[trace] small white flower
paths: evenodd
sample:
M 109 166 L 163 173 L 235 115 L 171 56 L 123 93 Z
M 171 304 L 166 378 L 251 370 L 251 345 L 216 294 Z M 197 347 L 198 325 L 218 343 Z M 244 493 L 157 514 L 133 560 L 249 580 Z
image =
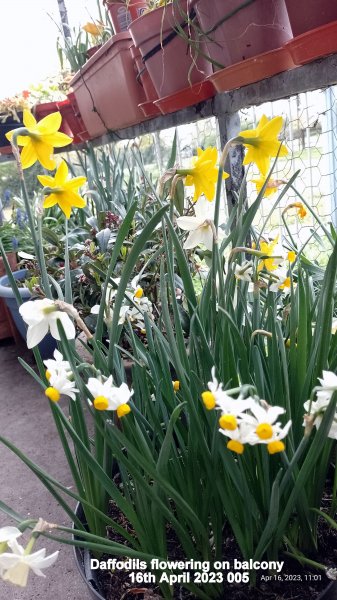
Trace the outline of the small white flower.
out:
M 332 396 L 333 392 L 328 390 L 317 391 L 317 401 L 310 403 L 310 399 L 304 403 L 304 407 L 307 413 L 308 413 L 310 407 L 310 417 L 312 417 L 312 422 L 318 430 L 320 426 L 323 418 Z M 328 437 L 333 439 L 337 439 L 337 412 L 336 412 L 332 421 L 330 429 L 328 433 Z M 330 377 L 332 376 L 336 377 L 332 372 L 323 371 L 323 379 L 319 379 L 322 383 L 323 381 L 333 383 L 334 379 Z M 306 417 L 308 414 L 304 416 L 304 421 L 303 425 L 307 427 Z
M 46 557 L 46 549 L 42 549 L 30 554 L 25 554 L 25 549 L 14 539 L 8 544 L 12 551 L 0 554 L 0 568 L 3 572 L 2 576 L 3 580 L 8 581 L 14 584 L 22 587 L 26 587 L 30 568 L 36 575 L 45 577 L 43 570 L 54 564 L 58 557 L 59 551 L 57 551 Z
M 7 543 L 11 541 L 16 539 L 22 535 L 22 533 L 18 528 L 11 526 L 6 526 L 1 528 L 0 529 L 0 544 L 3 543 Z
M 76 400 L 76 395 L 79 391 L 75 386 L 75 382 L 69 380 L 69 372 L 63 370 L 61 371 L 52 371 L 49 380 L 49 387 L 45 390 L 45 394 L 50 400 L 54 402 L 58 402 L 61 395 L 69 396 L 72 400 Z
M 67 339 L 75 339 L 75 327 L 68 315 L 58 309 L 54 301 L 46 298 L 39 300 L 25 302 L 19 307 L 19 311 L 23 319 L 28 326 L 27 335 L 27 348 L 32 348 L 39 344 L 49 331 L 55 339 L 60 340 L 60 337 L 57 325 L 57 320 L 60 320 L 64 329 Z
M 241 265 L 236 263 L 234 266 L 234 274 L 236 278 L 236 279 L 245 281 L 250 283 L 253 273 L 253 266 L 252 261 L 246 261 Z
M 276 293 L 280 291 L 283 291 L 283 293 L 288 293 L 291 287 L 291 281 L 290 276 L 287 275 L 287 271 L 279 269 L 280 270 L 277 270 L 273 271 L 273 277 L 276 277 L 276 281 L 275 281 L 271 284 L 269 290 L 275 293 Z
M 224 429 L 220 428 L 219 431 L 224 435 L 229 438 L 230 438 L 227 444 L 227 448 L 232 451 L 238 454 L 242 454 L 244 451 L 245 444 L 253 444 L 255 440 L 255 436 L 253 427 L 245 421 L 241 421 L 236 429 L 232 430 Z
M 236 399 L 231 397 L 222 391 L 221 393 L 218 392 L 216 403 L 218 409 L 221 410 L 221 416 L 219 420 L 220 427 L 225 430 L 234 431 L 239 425 L 242 420 L 245 420 L 247 410 L 251 409 L 254 400 L 250 398 L 246 399 L 242 399 L 242 396 Z
M 104 382 L 97 378 L 88 378 L 87 387 L 94 399 L 94 407 L 98 410 L 116 410 L 119 417 L 129 413 L 131 408 L 127 405 L 134 391 L 130 391 L 127 385 L 123 383 L 118 387 L 114 386 L 113 383 L 112 376 L 108 376 L 110 377 Z
M 213 247 L 213 241 L 214 237 L 213 230 L 214 206 L 204 198 L 202 196 L 194 205 L 195 216 L 183 216 L 177 218 L 177 224 L 180 229 L 190 232 L 183 246 L 186 249 L 190 249 L 202 244 L 209 250 L 211 251 Z
M 291 426 L 291 421 L 290 419 L 283 428 L 280 422 L 276 422 L 278 416 L 285 413 L 284 408 L 276 406 L 270 406 L 264 402 L 264 406 L 255 401 L 251 406 L 250 410 L 254 416 L 246 415 L 245 419 L 248 424 L 254 427 L 255 441 L 249 442 L 253 444 L 259 443 L 267 445 L 269 453 L 273 454 L 284 450 L 284 445 L 281 441 L 288 433 Z
M 318 391 L 317 391 L 316 395 L 318 399 L 326 400 L 330 400 L 333 394 L 337 389 L 337 375 L 330 371 L 323 371 L 323 378 L 319 378 L 319 380 L 323 389 Z
M 69 362 L 64 360 L 63 356 L 56 348 L 53 355 L 55 359 L 48 359 L 44 361 L 44 364 L 51 375 L 53 372 L 64 371 L 68 372 L 72 370 L 71 369 Z

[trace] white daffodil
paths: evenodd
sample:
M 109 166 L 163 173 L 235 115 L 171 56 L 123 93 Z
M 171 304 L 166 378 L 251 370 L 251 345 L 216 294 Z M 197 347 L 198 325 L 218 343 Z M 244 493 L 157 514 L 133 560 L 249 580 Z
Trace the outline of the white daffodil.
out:
M 0 529 L 0 555 L 8 550 L 8 544 L 22 535 L 22 532 L 18 528 L 11 526 L 6 526 L 1 528 Z M 3 568 L 0 562 L 0 578 L 3 574 Z
M 94 407 L 98 410 L 112 410 L 116 411 L 119 418 L 129 413 L 131 409 L 128 403 L 134 391 L 130 391 L 127 385 L 123 383 L 118 387 L 114 386 L 113 383 L 112 376 L 108 376 L 110 377 L 104 382 L 97 378 L 88 378 L 87 387 L 94 399 Z
M 323 371 L 323 377 L 319 379 L 322 389 L 317 391 L 316 395 L 318 399 L 325 400 L 329 401 L 336 390 L 337 392 L 337 375 L 330 371 Z
M 107 326 L 112 323 L 113 312 L 111 308 L 111 304 L 113 300 L 117 293 L 117 289 L 108 283 L 105 296 L 104 319 Z M 91 309 L 91 314 L 98 315 L 100 310 L 100 305 L 94 305 Z M 120 278 L 112 278 L 113 282 L 118 286 L 120 282 Z
M 251 406 L 250 410 L 253 416 L 246 414 L 245 421 L 254 428 L 255 440 L 249 443 L 255 444 L 258 443 L 267 444 L 268 452 L 272 454 L 283 451 L 285 447 L 283 442 L 281 441 L 288 433 L 291 426 L 291 421 L 288 421 L 283 428 L 280 422 L 275 422 L 280 415 L 285 413 L 284 408 L 276 406 L 270 406 L 264 403 L 264 406 L 255 401 Z
M 303 426 L 307 427 L 308 423 L 308 419 L 305 417 L 309 417 L 311 424 L 310 431 L 313 424 L 318 429 L 322 422 L 325 412 L 329 405 L 330 399 L 333 392 L 329 392 L 330 395 L 326 395 L 318 398 L 315 403 L 308 400 L 304 403 L 304 408 L 308 414 L 309 408 L 311 413 L 304 416 L 304 421 Z M 329 430 L 328 437 L 337 440 L 337 410 L 332 422 Z M 327 371 L 323 371 L 323 378 L 325 373 L 330 373 Z
M 225 393 L 221 382 L 220 384 L 215 376 L 215 365 L 211 371 L 212 380 L 207 383 L 209 391 L 205 391 L 201 394 L 204 405 L 207 410 L 211 410 L 215 408 L 216 404 L 218 403 L 220 399 Z
M 221 416 L 219 419 L 219 424 L 222 429 L 233 431 L 239 426 L 240 422 L 245 419 L 247 410 L 251 409 L 254 400 L 250 398 L 246 399 L 239 398 L 235 399 L 231 397 L 224 392 L 218 394 L 216 401 L 217 409 L 221 410 Z
M 214 206 L 205 199 L 206 198 L 201 197 L 194 206 L 195 216 L 182 216 L 177 218 L 177 224 L 180 229 L 190 232 L 183 246 L 186 249 L 190 249 L 202 244 L 209 250 L 211 251 L 213 247 L 214 231 L 214 225 L 213 221 L 214 215 Z
M 57 320 L 60 320 L 64 329 L 67 339 L 75 339 L 75 327 L 68 315 L 58 309 L 54 301 L 46 298 L 41 300 L 29 301 L 24 303 L 19 307 L 19 311 L 23 319 L 28 326 L 27 335 L 27 345 L 29 349 L 34 347 L 42 341 L 49 331 L 55 339 L 60 340 L 60 337 L 57 325 Z
M 270 291 L 277 293 L 277 292 L 282 291 L 283 293 L 287 293 L 290 291 L 291 285 L 291 280 L 290 276 L 288 276 L 286 271 L 281 269 L 273 271 L 273 282 L 270 286 Z M 274 282 L 274 277 L 276 277 L 276 279 Z
M 233 430 L 226 429 L 220 428 L 219 431 L 224 435 L 229 438 L 230 438 L 227 444 L 227 448 L 232 451 L 238 454 L 242 454 L 244 450 L 246 444 L 253 444 L 255 440 L 255 436 L 253 427 L 245 421 L 241 421 L 238 426 L 238 427 Z
M 47 374 L 52 374 L 52 373 L 61 371 L 62 372 L 66 371 L 67 372 L 71 372 L 70 362 L 64 360 L 63 355 L 56 348 L 53 355 L 55 359 L 48 359 L 44 361 L 44 363 L 47 369 Z
M 253 265 L 252 261 L 246 261 L 241 265 L 236 263 L 234 266 L 234 274 L 236 278 L 236 279 L 245 281 L 250 283 L 252 279 L 251 280 L 253 273 Z
M 59 551 L 57 551 L 46 557 L 46 549 L 42 549 L 32 553 L 25 554 L 25 549 L 14 539 L 9 542 L 8 544 L 12 551 L 0 554 L 0 568 L 3 572 L 2 576 L 3 580 L 8 581 L 14 584 L 22 587 L 26 587 L 30 568 L 36 575 L 45 577 L 43 570 L 54 564 L 58 557 Z
M 49 379 L 49 387 L 47 387 L 45 391 L 45 395 L 53 402 L 59 402 L 61 395 L 65 395 L 69 397 L 73 400 L 77 399 L 76 398 L 76 394 L 79 390 L 75 386 L 75 382 L 70 380 L 69 379 L 69 372 L 64 370 L 60 370 L 56 371 L 51 371 Z

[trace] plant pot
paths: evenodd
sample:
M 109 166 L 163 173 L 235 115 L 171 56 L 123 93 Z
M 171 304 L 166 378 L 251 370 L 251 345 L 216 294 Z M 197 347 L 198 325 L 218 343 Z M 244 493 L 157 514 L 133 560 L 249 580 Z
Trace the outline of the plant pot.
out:
M 90 564 L 91 555 L 89 549 L 83 549 L 75 546 L 73 547 L 74 551 L 75 561 L 81 577 L 86 584 L 88 588 L 89 592 L 91 596 L 94 600 L 105 600 L 104 596 L 99 593 L 99 586 L 96 571 L 91 569 Z M 81 504 L 77 504 L 75 511 L 77 516 L 86 527 L 86 524 L 84 512 Z M 71 527 L 75 528 L 74 523 Z M 75 535 L 72 539 L 76 540 Z
M 146 67 L 142 60 L 142 58 L 139 49 L 134 46 L 133 45 L 130 49 L 131 54 L 134 61 L 137 72 L 137 79 L 141 84 L 144 90 L 146 98 L 146 102 L 140 104 L 139 107 L 142 111 L 145 117 L 153 118 L 162 114 L 161 112 L 153 102 L 158 99 L 158 95 L 155 89 Z
M 337 20 L 335 21 L 309 31 L 298 36 L 286 44 L 285 48 L 289 51 L 295 64 L 300 65 L 306 64 L 320 58 L 337 52 Z
M 243 0 L 197 0 L 194 7 L 204 34 L 212 30 L 205 39 L 209 57 L 224 67 L 237 63 L 263 53 L 282 47 L 293 36 L 284 0 L 257 0 L 236 12 L 219 26 L 217 25 L 223 17 L 242 6 Z
M 17 331 L 14 324 L 5 302 L 1 297 L 0 300 L 0 339 L 6 339 L 12 337 L 16 342 L 18 338 Z M 6 253 L 7 259 L 12 270 L 15 270 L 17 263 L 17 257 L 15 252 L 9 252 L 11 253 Z M 5 270 L 4 263 L 2 258 L 0 258 L 0 276 L 5 275 Z
M 177 26 L 184 29 L 185 35 L 189 35 L 192 41 L 196 41 L 196 35 L 194 29 L 189 25 L 187 20 L 188 0 L 177 0 L 173 3 L 160 7 L 145 14 L 131 24 L 129 29 L 135 44 L 139 49 L 158 96 L 163 97 L 170 95 L 204 80 L 212 71 L 211 63 L 204 58 L 198 51 L 208 53 L 203 42 L 198 45 L 191 45 L 177 33 Z
M 8 276 L 5 275 L 0 278 L 0 298 L 3 298 L 5 303 L 18 330 L 22 338 L 26 340 L 26 335 L 27 327 L 19 312 L 19 308 L 14 293 L 9 284 Z M 57 347 L 56 341 L 49 333 L 40 343 L 38 346 L 43 359 L 52 358 L 54 351 Z M 23 302 L 27 301 L 31 299 L 31 294 L 28 288 L 18 288 Z M 26 276 L 27 270 L 23 269 L 12 273 L 16 280 L 23 280 Z
M 290 22 L 294 36 L 297 36 L 333 21 L 337 20 L 337 2 L 334 0 L 285 0 Z
M 140 17 L 148 7 L 147 2 L 143 0 L 130 0 L 126 3 L 122 2 L 110 2 L 109 0 L 105 0 L 104 4 L 107 6 L 114 29 L 116 33 L 121 33 L 127 31 L 131 22 Z
M 89 60 L 102 46 L 102 44 L 98 44 L 88 49 L 86 53 L 87 60 Z
M 58 102 L 49 102 L 47 103 L 37 104 L 33 109 L 35 116 L 38 121 L 50 114 L 58 111 Z M 72 137 L 72 133 L 70 128 L 66 121 L 62 121 L 59 131 L 71 137 Z
M 137 105 L 147 100 L 142 86 L 137 79 L 137 72 L 130 51 L 132 44 L 131 36 L 127 33 L 121 33 L 114 36 L 103 45 L 75 76 L 70 82 L 83 120 L 90 137 L 95 138 L 111 130 L 121 129 L 140 122 L 144 120 L 144 115 Z
M 72 133 L 73 141 L 76 144 L 85 141 L 89 139 L 89 135 L 84 124 L 82 119 L 73 93 L 69 93 L 67 100 L 62 101 L 57 103 L 57 107 L 60 112 L 62 116 L 62 120 L 67 123 Z
M 22 122 L 22 112 L 18 112 L 18 116 L 21 120 L 18 122 L 12 118 L 8 118 L 4 123 L 0 122 L 0 154 L 11 154 L 11 145 L 9 141 L 6 137 L 6 133 L 18 128 L 24 126 Z

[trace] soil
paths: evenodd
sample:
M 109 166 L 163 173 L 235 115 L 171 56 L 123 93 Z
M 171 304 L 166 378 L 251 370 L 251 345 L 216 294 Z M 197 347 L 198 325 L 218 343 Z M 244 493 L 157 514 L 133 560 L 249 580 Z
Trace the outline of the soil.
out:
M 227 571 L 222 572 L 224 576 L 223 591 L 220 600 L 316 600 L 322 592 L 331 582 L 323 571 L 308 568 L 308 566 L 302 566 L 296 561 L 283 554 L 279 559 L 285 562 L 280 575 L 281 580 L 267 571 L 258 571 L 256 587 L 249 587 L 249 584 L 237 583 L 230 583 L 226 581 Z M 100 592 L 106 600 L 163 600 L 159 588 L 156 584 L 144 583 L 138 585 L 130 581 L 130 571 L 115 570 L 114 572 L 108 571 L 97 571 Z M 318 556 L 312 557 L 316 561 L 333 568 L 337 566 L 337 531 L 330 528 L 324 519 L 319 519 L 318 546 Z M 229 536 L 225 539 L 223 556 L 233 564 L 234 559 L 243 560 L 233 537 Z M 173 532 L 169 540 L 169 559 L 185 560 L 181 550 Z M 176 586 L 174 592 L 174 600 L 194 600 L 196 597 L 183 587 Z M 127 523 L 116 507 L 112 505 L 110 516 L 125 527 Z M 125 543 L 124 539 L 110 531 L 109 537 L 115 541 Z M 103 556 L 100 560 L 108 560 L 109 556 Z M 126 558 L 118 557 L 118 560 L 127 560 Z M 328 499 L 325 504 L 329 504 Z

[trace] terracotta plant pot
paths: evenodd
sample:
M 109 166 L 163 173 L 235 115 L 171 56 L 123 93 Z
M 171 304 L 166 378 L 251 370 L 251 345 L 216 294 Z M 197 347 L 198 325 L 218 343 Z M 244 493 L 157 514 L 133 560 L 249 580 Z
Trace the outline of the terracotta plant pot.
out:
M 294 37 L 333 21 L 337 20 L 337 2 L 334 0 L 285 0 L 290 22 Z
M 127 31 L 131 22 L 140 17 L 148 7 L 146 0 L 129 0 L 129 2 L 116 2 L 105 0 L 104 4 L 107 6 L 115 32 L 119 33 Z
M 183 28 L 186 36 L 190 36 L 191 40 L 195 40 L 195 31 L 187 22 L 188 0 L 176 0 L 175 2 L 148 12 L 131 24 L 129 29 L 135 44 L 139 49 L 146 67 L 159 97 L 164 97 L 202 81 L 212 72 L 211 64 L 198 53 L 198 45 L 191 45 L 182 36 L 177 33 L 177 26 Z M 202 52 L 206 51 L 203 41 L 199 47 Z
M 46 103 L 38 104 L 33 108 L 33 112 L 38 122 L 45 117 L 50 114 L 58 111 L 58 104 L 55 100 L 55 102 L 50 102 Z M 71 130 L 67 122 L 62 120 L 62 122 L 59 131 L 69 136 L 73 136 Z
M 142 85 L 137 79 L 137 72 L 130 51 L 132 44 L 131 36 L 127 33 L 121 33 L 114 36 L 103 45 L 75 76 L 71 82 L 75 97 L 85 126 L 91 138 L 95 138 L 111 130 L 121 129 L 140 122 L 144 120 L 144 116 L 138 105 L 147 100 Z
M 194 4 L 201 28 L 204 33 L 209 57 L 217 63 L 214 68 L 226 67 L 269 51 L 282 47 L 293 36 L 284 0 L 258 0 L 240 9 L 244 0 L 197 0 Z M 231 16 L 221 24 L 217 25 L 224 17 L 233 12 Z
M 302 65 L 337 52 L 337 20 L 297 36 L 294 39 L 287 43 L 285 49 L 287 49 L 291 55 L 293 60 L 296 65 Z

